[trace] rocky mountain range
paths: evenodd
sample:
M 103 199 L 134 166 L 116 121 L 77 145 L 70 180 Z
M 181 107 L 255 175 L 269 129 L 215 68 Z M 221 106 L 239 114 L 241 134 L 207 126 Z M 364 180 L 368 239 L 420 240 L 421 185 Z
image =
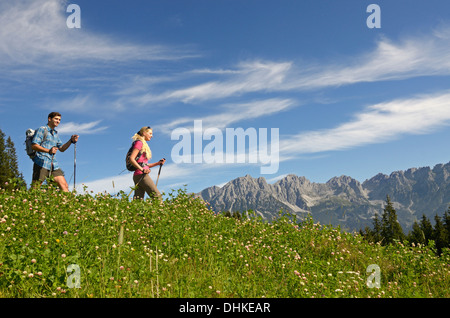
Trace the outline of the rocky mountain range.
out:
M 228 211 L 237 211 L 241 212 L 252 210 L 265 220 L 269 221 L 279 216 L 280 210 L 297 215 L 297 219 L 301 219 L 310 214 L 314 221 L 324 224 L 340 225 L 342 229 L 350 231 L 357 231 L 373 225 L 372 218 L 377 213 L 381 216 L 388 194 L 397 212 L 398 219 L 405 233 L 409 232 L 414 221 L 425 215 L 433 222 L 436 214 L 440 216 L 450 207 L 450 162 L 446 164 L 439 164 L 433 167 L 411 168 L 405 171 L 396 171 L 388 175 L 378 174 L 362 183 L 348 176 L 333 177 L 325 183 L 314 183 L 303 177 L 291 174 L 269 185 L 263 177 L 253 178 L 249 175 L 237 178 L 229 182 L 222 187 L 215 186 L 207 188 L 197 194 L 204 200 L 210 203 L 212 209 L 217 212 Z

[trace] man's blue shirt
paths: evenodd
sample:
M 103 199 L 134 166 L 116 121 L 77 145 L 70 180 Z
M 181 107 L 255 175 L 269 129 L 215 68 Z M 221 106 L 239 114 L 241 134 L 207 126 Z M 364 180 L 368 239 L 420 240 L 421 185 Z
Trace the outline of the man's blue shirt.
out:
M 34 136 L 32 140 L 32 144 L 38 144 L 45 148 L 49 149 L 53 147 L 57 147 L 58 149 L 63 145 L 60 139 L 56 130 L 51 128 L 47 125 L 37 129 Z M 51 170 L 52 159 L 52 155 L 46 152 L 42 152 L 36 151 L 36 155 L 33 159 L 33 162 L 39 166 L 44 168 L 48 170 Z M 53 160 L 53 170 L 59 169 L 58 163 L 55 157 Z M 45 130 L 47 130 L 47 134 L 44 141 Z

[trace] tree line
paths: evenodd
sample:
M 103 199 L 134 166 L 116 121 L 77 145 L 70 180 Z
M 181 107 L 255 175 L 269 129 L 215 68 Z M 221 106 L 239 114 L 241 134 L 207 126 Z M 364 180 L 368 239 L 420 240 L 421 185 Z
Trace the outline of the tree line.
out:
M 373 228 L 366 227 L 364 230 L 360 230 L 360 234 L 368 241 L 385 245 L 391 244 L 397 241 L 404 243 L 428 245 L 433 244 L 437 254 L 441 255 L 443 248 L 450 248 L 450 206 L 441 217 L 436 214 L 434 218 L 435 223 L 434 227 L 429 219 L 424 213 L 420 221 L 415 221 L 410 232 L 406 235 L 397 219 L 397 215 L 389 196 L 387 196 L 386 203 L 382 213 L 381 218 L 376 214 L 373 220 Z
M 26 183 L 22 173 L 19 170 L 17 155 L 14 143 L 9 135 L 6 139 L 5 133 L 0 129 L 0 186 L 3 188 L 9 189 L 26 187 Z

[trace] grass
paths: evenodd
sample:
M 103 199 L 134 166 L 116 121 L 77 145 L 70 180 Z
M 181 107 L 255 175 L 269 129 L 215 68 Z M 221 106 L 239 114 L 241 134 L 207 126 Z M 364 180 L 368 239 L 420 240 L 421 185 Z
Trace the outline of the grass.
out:
M 164 201 L 129 201 L 123 192 L 119 196 L 87 193 L 82 194 L 66 193 L 48 188 L 39 190 L 25 190 L 7 191 L 0 188 L 0 297 L 93 298 L 123 297 L 128 298 L 213 298 L 217 297 L 236 298 L 278 298 L 391 297 L 396 298 L 425 297 L 450 298 L 450 254 L 448 249 L 438 258 L 432 246 L 407 246 L 399 243 L 388 246 L 367 243 L 359 234 L 343 232 L 338 228 L 319 225 L 310 219 L 299 222 L 286 214 L 269 224 L 253 216 L 242 220 L 215 213 L 208 208 L 208 204 L 180 190 L 170 193 Z M 379 265 L 379 280 L 374 278 L 375 272 L 365 272 L 370 264 Z M 381 288 L 369 288 L 367 283 L 378 282 Z M 75 266 L 69 271 L 71 263 Z

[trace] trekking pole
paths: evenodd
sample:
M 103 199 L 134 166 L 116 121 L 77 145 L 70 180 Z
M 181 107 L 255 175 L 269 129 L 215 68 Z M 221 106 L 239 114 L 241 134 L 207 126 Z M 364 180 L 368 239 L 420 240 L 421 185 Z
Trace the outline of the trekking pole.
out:
M 155 185 L 157 186 L 159 179 L 162 166 L 162 164 L 160 164 L 159 170 L 156 183 Z M 160 161 L 165 160 L 165 158 L 164 158 Z
M 52 154 L 51 164 L 50 168 L 49 177 L 53 176 L 52 175 L 53 166 L 53 162 L 55 154 Z
M 75 191 L 76 187 L 76 147 L 77 143 L 75 141 L 74 146 L 74 188 L 73 188 Z

